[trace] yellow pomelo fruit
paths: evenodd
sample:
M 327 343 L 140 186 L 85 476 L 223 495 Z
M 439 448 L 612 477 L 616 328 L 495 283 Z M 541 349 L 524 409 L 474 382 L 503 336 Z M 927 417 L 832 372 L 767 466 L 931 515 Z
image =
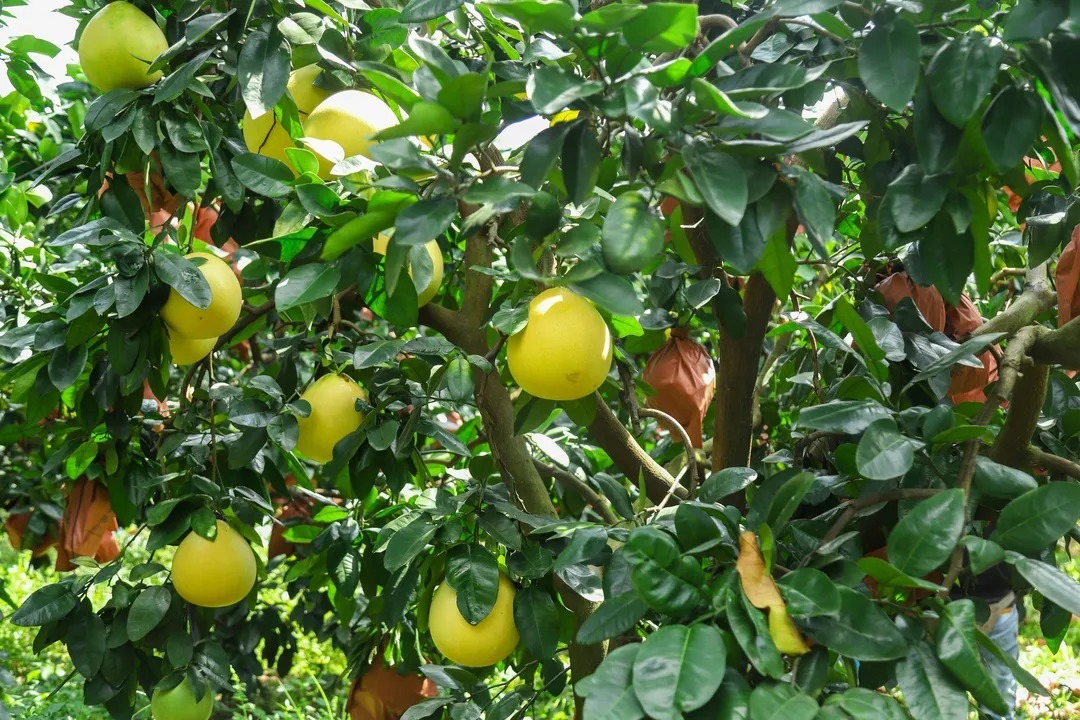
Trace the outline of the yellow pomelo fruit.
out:
M 285 150 L 296 145 L 285 129 L 277 121 L 272 109 L 255 119 L 245 110 L 242 128 L 244 140 L 248 150 L 283 162 L 296 172 L 288 158 Z M 304 122 L 314 108 L 333 94 L 331 92 L 314 84 L 315 80 L 321 72 L 321 67 L 313 64 L 297 69 L 291 73 L 287 86 L 288 91 L 297 106 L 300 120 Z
M 186 601 L 197 606 L 214 608 L 232 605 L 244 599 L 254 586 L 256 578 L 256 561 L 251 547 L 239 533 L 222 520 L 218 520 L 216 540 L 210 541 L 191 531 L 180 544 L 174 556 L 172 564 L 172 580 L 177 593 Z
M 590 394 L 601 386 L 608 374 L 612 360 L 612 339 L 607 325 L 590 301 L 565 288 L 551 288 L 538 295 L 530 302 L 527 327 L 507 340 L 507 358 L 511 375 L 521 388 L 535 397 L 553 400 L 575 400 Z
M 151 85 L 162 76 L 162 72 L 147 73 L 148 67 L 169 47 L 166 38 L 153 19 L 128 2 L 119 1 L 108 4 L 94 15 L 84 28 L 78 47 L 80 64 L 90 84 L 104 92 L 119 89 L 140 89 Z
M 173 363 L 180 366 L 193 364 L 205 358 L 213 349 L 217 342 L 217 337 L 201 339 L 190 338 L 174 333 L 169 333 L 169 340 L 170 353 Z
M 437 241 L 433 240 L 425 244 L 425 248 L 430 256 L 433 266 L 431 282 L 423 289 L 417 288 L 418 300 L 418 306 L 422 307 L 432 300 L 438 291 L 444 276 L 444 266 L 442 253 Z M 373 241 L 373 250 L 378 254 L 385 256 L 390 239 L 384 235 L 378 235 Z M 412 277 L 411 266 L 408 270 L 408 276 Z
M 333 449 L 339 441 L 359 428 L 365 415 L 355 409 L 355 400 L 366 399 L 367 394 L 361 386 L 346 376 L 330 373 L 318 379 L 301 394 L 300 399 L 307 401 L 312 409 L 307 418 L 298 417 L 299 432 L 296 445 L 297 450 L 315 462 L 325 463 L 333 459 Z
M 355 90 L 347 90 L 333 95 L 318 105 L 310 114 L 304 125 L 306 138 L 335 142 L 343 149 L 345 158 L 357 155 L 369 156 L 373 135 L 398 124 L 397 116 L 384 101 L 372 94 Z M 332 180 L 331 169 L 335 163 L 316 152 L 320 162 L 319 176 L 325 180 Z
M 500 572 L 499 585 L 496 602 L 490 613 L 477 625 L 470 625 L 461 614 L 457 606 L 457 594 L 445 581 L 437 588 L 431 602 L 429 616 L 429 628 L 432 639 L 439 651 L 452 662 L 469 667 L 485 667 L 502 661 L 512 653 L 520 640 L 513 616 L 513 608 L 516 589 L 507 576 Z
M 151 701 L 151 717 L 155 720 L 208 720 L 212 714 L 214 703 L 213 694 L 209 687 L 205 687 L 201 700 L 196 701 L 194 692 L 187 677 L 179 685 L 169 690 L 154 690 Z
M 242 306 L 242 291 L 239 281 L 230 266 L 217 257 L 208 253 L 191 253 L 186 256 L 189 260 L 200 259 L 204 260 L 198 268 L 209 284 L 212 296 L 211 304 L 205 309 L 200 309 L 182 297 L 175 289 L 171 289 L 167 300 L 160 313 L 162 318 L 173 333 L 192 339 L 216 338 L 229 330 L 239 317 Z

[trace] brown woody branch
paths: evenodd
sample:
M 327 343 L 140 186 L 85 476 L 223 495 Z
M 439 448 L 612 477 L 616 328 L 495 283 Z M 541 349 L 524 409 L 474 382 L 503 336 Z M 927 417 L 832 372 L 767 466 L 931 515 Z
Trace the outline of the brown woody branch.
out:
M 533 463 L 542 476 L 552 479 L 566 489 L 576 493 L 608 524 L 612 525 L 617 524 L 619 520 L 605 497 L 598 493 L 583 480 L 570 472 L 544 463 L 534 458 Z
M 687 472 L 689 479 L 687 486 L 687 494 L 690 499 L 694 496 L 698 479 L 698 471 L 693 444 L 685 428 L 673 417 L 667 413 L 653 408 L 643 408 L 638 411 L 640 415 L 653 418 L 668 426 L 670 432 L 676 433 L 681 439 L 687 460 Z
M 676 499 L 686 499 L 686 490 L 677 485 L 673 477 L 648 454 L 633 437 L 599 394 L 594 393 L 596 411 L 593 421 L 588 428 L 588 434 L 610 457 L 623 474 L 633 483 L 643 480 L 648 498 L 655 503 L 660 503 L 674 485 Z
M 1080 481 L 1080 464 L 1066 458 L 1046 452 L 1031 445 L 1026 452 L 1026 464 L 1032 466 L 1039 467 L 1051 473 L 1066 476 Z

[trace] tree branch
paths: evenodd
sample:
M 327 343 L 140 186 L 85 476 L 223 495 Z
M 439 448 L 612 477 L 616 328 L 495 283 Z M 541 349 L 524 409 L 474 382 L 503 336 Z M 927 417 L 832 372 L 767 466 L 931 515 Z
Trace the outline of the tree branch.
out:
M 594 392 L 596 411 L 593 421 L 588 428 L 589 435 L 610 457 L 623 474 L 634 484 L 644 479 L 647 495 L 653 503 L 660 503 L 676 483 L 673 477 L 648 454 L 637 442 L 599 394 Z M 676 499 L 686 499 L 686 490 L 677 486 L 675 492 Z
M 1080 481 L 1080 464 L 1066 458 L 1046 452 L 1034 446 L 1028 446 L 1026 453 L 1026 465 L 1040 467 L 1052 473 L 1069 477 Z
M 1025 289 L 1010 306 L 987 321 L 972 332 L 971 337 L 995 333 L 1004 333 L 1010 336 L 1035 322 L 1037 318 L 1056 304 L 1057 296 L 1050 285 L 1047 275 L 1045 263 L 1028 271 L 1026 276 Z
M 619 520 L 605 497 L 598 493 L 583 480 L 570 472 L 544 463 L 534 458 L 533 463 L 541 475 L 554 480 L 565 488 L 576 493 L 609 525 L 616 525 Z
M 1060 328 L 1053 330 L 1040 326 L 1039 334 L 1030 351 L 1031 357 L 1037 362 L 1056 365 L 1071 369 L 1080 369 L 1080 318 L 1075 318 Z
M 837 538 L 860 510 L 879 504 L 901 500 L 925 499 L 940 493 L 942 489 L 932 488 L 916 488 L 912 489 L 896 489 L 850 500 L 846 504 L 844 510 L 818 544 L 818 548 L 828 544 Z
M 698 472 L 694 448 L 686 429 L 670 415 L 662 411 L 652 408 L 642 408 L 638 411 L 640 415 L 654 418 L 668 426 L 670 431 L 680 435 L 687 461 L 687 472 L 689 479 L 687 486 L 687 497 L 692 498 L 695 493 L 698 477 Z

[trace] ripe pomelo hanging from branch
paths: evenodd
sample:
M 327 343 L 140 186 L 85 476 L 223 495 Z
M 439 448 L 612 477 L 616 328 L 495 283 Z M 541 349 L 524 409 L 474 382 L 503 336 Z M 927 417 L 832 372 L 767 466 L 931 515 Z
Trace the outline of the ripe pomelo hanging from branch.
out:
M 172 566 L 172 580 L 177 593 L 189 603 L 203 607 L 224 607 L 235 604 L 246 597 L 255 583 L 257 570 L 255 557 L 249 544 L 241 535 L 224 521 L 216 520 L 217 533 L 214 540 L 208 540 L 192 531 L 180 544 L 174 556 Z
M 140 89 L 155 83 L 162 75 L 162 71 L 148 72 L 150 66 L 169 46 L 166 38 L 153 19 L 128 2 L 118 1 L 104 6 L 85 26 L 78 47 L 80 64 L 91 85 L 104 92 L 120 89 Z
M 277 120 L 272 107 L 265 114 L 253 118 L 249 111 L 245 111 L 242 127 L 243 136 L 248 150 L 283 162 L 296 172 L 285 151 L 287 148 L 298 147 L 288 132 Z M 287 89 L 296 105 L 301 123 L 305 122 L 312 111 L 321 103 L 333 94 L 330 90 L 315 85 L 315 80 L 323 70 L 315 64 L 302 67 L 292 72 L 287 84 Z
M 340 374 L 328 374 L 318 379 L 301 394 L 300 399 L 308 402 L 311 408 L 309 416 L 298 418 L 299 431 L 296 447 L 298 451 L 315 462 L 326 463 L 333 459 L 333 450 L 339 441 L 359 428 L 365 415 L 354 408 L 356 401 L 368 398 L 366 391 L 352 379 Z
M 551 288 L 534 297 L 529 308 L 529 321 L 525 328 L 511 337 L 507 344 L 507 358 L 510 371 L 516 383 L 524 390 L 535 397 L 552 400 L 575 400 L 589 395 L 602 385 L 610 370 L 612 359 L 612 339 L 606 323 L 590 301 L 566 288 Z
M 216 338 L 229 330 L 239 317 L 242 306 L 242 290 L 239 282 L 230 266 L 217 257 L 208 253 L 192 253 L 185 256 L 190 260 L 195 258 L 203 261 L 198 267 L 210 287 L 212 298 L 208 307 L 204 309 L 198 308 L 179 294 L 175 289 L 171 289 L 167 301 L 159 314 L 172 332 L 187 338 L 196 339 Z

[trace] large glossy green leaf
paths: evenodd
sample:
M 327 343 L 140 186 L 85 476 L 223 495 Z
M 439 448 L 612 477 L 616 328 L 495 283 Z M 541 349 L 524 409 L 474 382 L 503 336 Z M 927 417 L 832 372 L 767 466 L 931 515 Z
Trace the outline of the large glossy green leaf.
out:
M 1015 553 L 1009 552 L 1006 559 L 1028 583 L 1047 599 L 1074 615 L 1080 614 L 1080 584 L 1053 565 L 1021 556 Z
M 282 35 L 277 32 L 268 33 L 258 30 L 246 38 L 240 53 L 237 71 L 237 80 L 246 106 L 252 117 L 259 117 L 271 111 L 285 93 L 290 73 L 290 60 L 289 51 Z
M 998 170 L 1005 171 L 1018 165 L 1029 152 L 1033 143 L 1038 139 L 1044 119 L 1042 100 L 1033 92 L 1014 86 L 1007 86 L 995 97 L 988 109 L 982 123 L 983 140 L 988 157 Z
M 559 638 L 557 630 L 559 624 L 558 611 L 550 595 L 534 586 L 518 590 L 514 602 L 514 623 L 526 648 L 537 659 L 546 660 L 552 657 L 557 649 Z M 461 605 L 460 592 L 458 598 L 459 610 Z
M 607 598 L 586 620 L 578 630 L 577 641 L 584 644 L 594 644 L 629 631 L 642 619 L 648 610 L 648 606 L 633 592 L 627 592 Z
M 639 720 L 645 717 L 645 712 L 642 708 L 634 691 L 633 670 L 636 658 L 642 646 L 641 644 L 631 644 L 616 649 L 607 656 L 593 674 L 579 681 L 575 687 L 575 691 L 586 699 L 584 707 L 584 720 Z
M 839 400 L 804 408 L 799 412 L 798 423 L 800 428 L 847 434 L 860 433 L 874 422 L 891 416 L 889 410 L 874 400 L 861 400 L 857 401 Z
M 934 56 L 927 69 L 927 78 L 931 94 L 935 104 L 943 116 L 956 127 L 963 127 L 974 114 L 989 92 L 998 73 L 998 67 L 1004 52 L 1004 45 L 974 33 L 966 33 L 946 41 Z
M 791 170 L 795 173 L 796 181 L 794 192 L 795 208 L 800 221 L 819 256 L 823 258 L 828 258 L 827 244 L 832 240 L 836 218 L 836 209 L 832 198 L 822 179 L 813 173 L 794 166 Z
M 645 52 L 662 53 L 679 51 L 690 45 L 698 35 L 697 7 L 682 3 L 664 2 L 648 3 L 645 11 L 637 14 L 623 26 L 623 36 L 630 45 Z
M 922 441 L 910 438 L 900 432 L 893 418 L 883 418 L 872 423 L 865 430 L 857 446 L 856 461 L 860 475 L 871 480 L 886 480 L 902 476 L 910 470 L 914 462 L 915 451 L 922 447 Z
M 679 720 L 684 712 L 692 711 L 704 705 L 721 685 L 726 659 L 726 648 L 722 634 L 714 625 L 700 624 L 692 626 L 666 625 L 647 637 L 636 657 L 633 669 L 634 690 L 642 707 L 650 717 L 659 720 Z
M 841 596 L 837 585 L 822 571 L 812 568 L 802 568 L 785 574 L 777 583 L 786 602 L 789 615 L 800 616 L 835 615 L 841 610 Z
M 936 177 L 928 177 L 920 165 L 913 164 L 906 167 L 889 185 L 883 202 L 889 209 L 897 230 L 903 233 L 911 232 L 924 226 L 931 221 L 944 204 L 947 188 L 943 179 Z
M 912 97 L 917 83 L 920 67 L 921 44 L 917 28 L 909 21 L 901 17 L 895 17 L 880 24 L 876 24 L 860 45 L 858 62 L 860 75 L 868 90 L 884 104 L 897 111 L 903 111 Z
M 127 635 L 133 641 L 141 640 L 159 625 L 164 618 L 170 607 L 172 599 L 172 594 L 168 588 L 163 586 L 155 586 L 144 589 L 133 601 L 129 610 L 127 621 Z
M 999 714 L 1007 713 L 1009 708 L 989 673 L 979 653 L 976 637 L 975 608 L 971 600 L 965 599 L 949 603 L 942 613 L 936 636 L 936 649 L 939 658 L 957 681 L 969 691 L 983 705 Z
M 1080 485 L 1069 482 L 1052 482 L 1025 493 L 1006 505 L 999 516 L 997 526 L 990 538 L 1007 549 L 1030 554 L 1038 552 L 1057 540 L 1075 526 L 1080 513 Z
M 734 467 L 723 469 L 710 475 L 702 484 L 699 490 L 698 499 L 704 502 L 716 502 L 730 495 L 743 489 L 755 481 L 758 476 L 757 472 L 750 468 Z
M 750 604 L 741 590 L 734 590 L 727 595 L 726 608 L 726 619 L 733 635 L 749 661 L 757 671 L 769 677 L 778 678 L 784 674 L 784 665 L 783 660 L 771 637 L 764 615 Z
M 62 619 L 77 607 L 77 600 L 67 585 L 57 584 L 51 584 L 41 588 L 32 593 L 8 620 L 14 625 L 26 627 L 40 626 Z
M 818 704 L 814 699 L 801 693 L 790 685 L 785 683 L 765 683 L 754 688 L 750 698 L 750 720 L 812 720 L 818 715 Z
M 315 263 L 294 268 L 280 280 L 275 290 L 276 309 L 282 311 L 327 297 L 333 293 L 340 280 L 340 271 L 337 265 Z
M 664 224 L 660 217 L 649 207 L 643 196 L 635 192 L 628 192 L 619 196 L 606 215 L 602 227 L 601 246 L 605 265 L 614 273 L 629 274 L 640 270 L 653 261 L 661 254 L 664 241 Z
M 908 708 L 916 720 L 966 720 L 968 716 L 968 704 L 966 695 L 939 660 L 930 647 L 924 641 L 911 646 L 907 655 L 897 666 L 897 678 Z
M 902 572 L 920 579 L 944 563 L 949 557 L 963 533 L 965 521 L 964 492 L 958 488 L 953 488 L 921 501 L 910 510 L 890 532 L 887 543 L 889 561 Z
M 886 614 L 867 596 L 847 587 L 838 587 L 841 597 L 841 610 L 836 616 L 808 617 L 801 625 L 814 640 L 845 656 L 864 661 L 884 661 L 898 659 L 907 653 L 907 643 L 904 637 Z
M 697 146 L 685 149 L 683 155 L 688 168 L 702 197 L 712 212 L 729 225 L 738 226 L 742 219 L 748 203 L 748 192 L 746 176 L 742 166 L 732 157 L 722 152 Z
M 979 492 L 991 497 L 1008 499 L 1012 499 L 1038 488 L 1038 484 L 1030 474 L 1008 466 L 997 463 L 985 456 L 979 456 L 976 460 L 976 465 L 974 473 L 974 483 Z
M 573 124 L 564 139 L 562 149 L 562 172 L 568 195 L 575 204 L 582 204 L 590 197 L 599 177 L 602 154 L 600 145 L 588 122 L 580 121 Z
M 469 543 L 457 545 L 449 551 L 446 560 L 446 579 L 451 588 L 457 593 L 457 608 L 468 623 L 477 624 L 486 617 L 494 606 L 499 592 L 499 569 L 497 561 L 491 553 L 481 546 Z
M 634 589 L 650 608 L 675 615 L 688 612 L 703 600 L 701 589 L 707 578 L 698 561 L 682 555 L 676 541 L 667 533 L 654 527 L 643 527 L 632 531 L 622 550 L 633 566 L 631 577 Z

